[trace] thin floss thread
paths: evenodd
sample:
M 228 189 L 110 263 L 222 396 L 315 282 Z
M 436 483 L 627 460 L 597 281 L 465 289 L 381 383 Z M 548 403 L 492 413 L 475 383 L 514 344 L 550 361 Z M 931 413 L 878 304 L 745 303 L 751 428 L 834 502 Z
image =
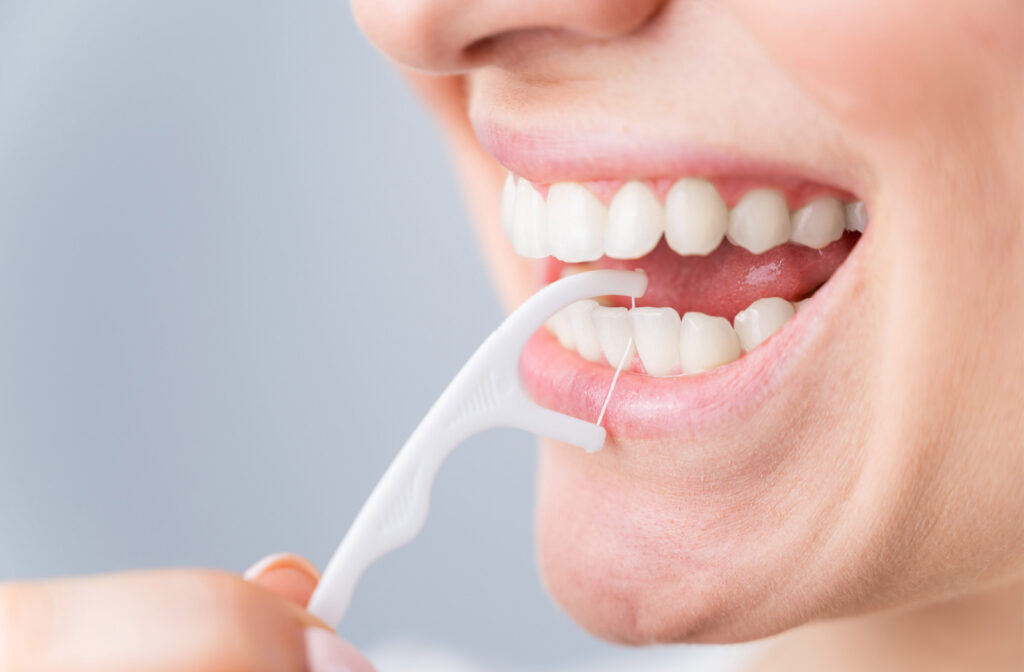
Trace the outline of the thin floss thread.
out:
M 631 334 L 628 342 L 618 364 L 598 418 L 596 424 L 600 427 L 604 417 L 613 392 L 625 363 L 633 342 Z M 635 308 L 635 298 L 631 298 L 631 308 Z

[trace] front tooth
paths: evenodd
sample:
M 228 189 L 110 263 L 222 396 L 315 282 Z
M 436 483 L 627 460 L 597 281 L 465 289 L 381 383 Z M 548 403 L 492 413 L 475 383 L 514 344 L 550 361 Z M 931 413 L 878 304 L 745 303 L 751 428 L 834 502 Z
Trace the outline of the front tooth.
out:
M 512 230 L 512 240 L 514 248 L 519 255 L 531 258 L 542 258 L 548 256 L 548 251 L 546 225 L 546 207 L 544 199 L 526 179 L 519 179 L 516 190 Z
M 795 313 L 794 306 L 790 302 L 778 297 L 770 297 L 756 300 L 746 309 L 737 314 L 734 320 L 734 327 L 744 351 L 749 352 L 766 340 L 789 320 Z
M 503 188 L 501 200 L 501 211 L 502 227 L 507 238 L 511 241 L 513 234 L 512 235 L 515 212 L 516 178 L 510 171 L 505 181 Z
M 747 192 L 732 209 L 730 213 L 727 234 L 729 241 L 755 254 L 760 254 L 769 249 L 788 241 L 791 231 L 790 217 L 787 204 L 782 194 L 773 189 L 762 188 Z
M 866 207 L 862 201 L 858 201 L 845 204 L 845 228 L 848 230 L 863 233 L 866 227 L 867 215 Z
M 696 312 L 686 312 L 682 318 L 680 336 L 680 358 L 682 372 L 686 374 L 699 373 L 735 361 L 741 354 L 741 346 L 736 332 L 727 319 Z
M 624 356 L 627 367 L 635 352 L 635 345 L 631 341 L 631 334 L 629 312 L 625 307 L 615 307 L 599 306 L 593 310 L 591 315 L 603 353 L 607 362 L 613 367 L 617 367 Z
M 634 339 L 639 356 L 648 374 L 652 376 L 666 376 L 673 373 L 679 367 L 680 319 L 677 312 L 669 307 L 641 307 L 630 310 L 630 320 Z
M 605 207 L 588 189 L 577 183 L 567 182 L 552 185 L 549 189 L 547 200 L 547 233 L 548 249 L 552 255 L 563 261 L 576 263 L 595 260 L 601 257 L 604 252 L 604 238 L 607 215 Z
M 571 319 L 567 309 L 562 309 L 550 317 L 547 323 L 547 327 L 563 347 L 571 350 L 575 350 L 575 340 L 572 328 Z
M 665 208 L 665 238 L 668 245 L 680 255 L 707 255 L 719 246 L 728 228 L 729 212 L 717 189 L 708 181 L 695 178 L 684 178 L 677 181 L 667 193 Z
M 844 231 L 845 219 L 843 206 L 836 198 L 824 197 L 812 201 L 795 212 L 792 217 L 792 226 L 791 241 L 812 248 L 819 249 L 823 248 L 842 237 Z
M 636 259 L 648 254 L 657 244 L 664 229 L 664 211 L 653 191 L 643 182 L 629 181 L 618 190 L 612 200 L 609 208 L 607 229 L 605 233 L 604 253 L 610 257 L 620 259 Z
M 573 336 L 577 350 L 582 357 L 593 362 L 602 362 L 602 350 L 591 315 L 598 306 L 596 301 L 588 299 L 571 304 L 568 308 L 572 329 Z

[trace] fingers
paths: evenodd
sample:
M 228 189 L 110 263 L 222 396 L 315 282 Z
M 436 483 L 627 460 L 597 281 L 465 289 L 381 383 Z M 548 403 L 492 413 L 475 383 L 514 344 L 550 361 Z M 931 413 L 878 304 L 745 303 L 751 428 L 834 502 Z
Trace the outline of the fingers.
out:
M 303 627 L 295 612 L 280 599 L 233 576 L 215 572 L 164 571 L 7 585 L 0 589 L 0 607 L 3 611 L 3 657 L 0 670 L 30 670 L 41 672 L 85 672 L 114 671 L 175 672 L 186 669 L 207 672 L 228 669 L 305 672 L 305 647 Z
M 287 553 L 277 553 L 265 557 L 254 564 L 243 575 L 245 579 L 301 607 L 306 606 L 319 581 L 320 573 L 312 563 L 298 555 Z M 373 672 L 373 666 L 360 652 L 325 628 L 323 629 L 308 629 L 306 635 L 308 665 L 314 671 L 342 669 L 354 672 Z
M 265 557 L 250 567 L 243 575 L 245 579 L 262 587 L 301 607 L 306 607 L 320 577 L 319 572 L 313 564 L 300 556 L 288 553 L 277 553 Z
M 341 668 L 357 672 L 372 669 L 362 656 L 354 657 L 350 647 L 317 624 L 316 620 L 296 605 L 234 575 L 216 572 L 176 570 L 0 585 L 0 671 L 67 672 L 221 672 L 232 669 L 259 672 L 322 672 Z
M 311 672 L 375 672 L 372 664 L 354 647 L 329 631 L 316 628 L 311 628 L 306 630 L 306 647 L 307 663 Z

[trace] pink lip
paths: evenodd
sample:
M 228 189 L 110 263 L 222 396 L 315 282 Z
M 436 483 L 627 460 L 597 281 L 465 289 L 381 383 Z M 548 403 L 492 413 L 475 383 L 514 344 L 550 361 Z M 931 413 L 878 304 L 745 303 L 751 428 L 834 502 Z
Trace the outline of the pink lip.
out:
M 855 269 L 865 243 L 862 239 L 846 260 L 801 312 L 765 343 L 733 363 L 699 375 L 661 378 L 622 372 L 603 420 L 611 441 L 690 436 L 742 420 L 793 376 L 815 374 L 800 357 L 826 314 L 849 298 L 855 283 Z M 474 127 L 482 146 L 510 171 L 540 186 L 558 181 L 611 182 L 632 178 L 653 179 L 693 175 L 712 179 L 729 203 L 721 184 L 740 194 L 748 188 L 769 186 L 782 190 L 791 204 L 826 192 L 851 200 L 850 183 L 840 175 L 827 175 L 812 167 L 787 165 L 755 159 L 709 147 L 687 147 L 611 133 L 587 133 L 520 130 L 474 119 Z M 613 368 L 586 361 L 576 353 L 563 348 L 544 328 L 525 347 L 519 364 L 524 385 L 537 402 L 549 408 L 587 420 L 596 421 L 614 376 Z
M 537 129 L 521 130 L 473 119 L 474 130 L 482 146 L 505 168 L 537 185 L 544 185 L 559 181 L 596 182 L 632 179 L 676 178 L 686 176 L 713 178 L 717 184 L 728 181 L 733 191 L 759 187 L 774 187 L 786 192 L 792 200 L 801 200 L 805 193 L 831 193 L 850 200 L 855 186 L 848 176 L 826 173 L 813 166 L 799 166 L 745 156 L 740 152 L 705 146 L 688 145 L 683 148 L 677 144 L 607 132 L 592 133 L 564 132 Z

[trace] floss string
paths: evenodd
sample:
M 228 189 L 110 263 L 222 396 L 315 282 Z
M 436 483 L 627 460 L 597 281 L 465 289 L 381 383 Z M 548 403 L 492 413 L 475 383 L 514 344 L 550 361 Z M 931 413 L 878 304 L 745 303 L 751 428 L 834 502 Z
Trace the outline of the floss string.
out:
M 623 353 L 620 359 L 604 401 L 596 423 L 599 426 L 601 426 L 609 404 L 611 397 L 621 373 L 625 365 L 627 357 L 633 344 L 633 339 L 631 334 Z M 635 308 L 635 298 L 631 298 L 631 308 Z

